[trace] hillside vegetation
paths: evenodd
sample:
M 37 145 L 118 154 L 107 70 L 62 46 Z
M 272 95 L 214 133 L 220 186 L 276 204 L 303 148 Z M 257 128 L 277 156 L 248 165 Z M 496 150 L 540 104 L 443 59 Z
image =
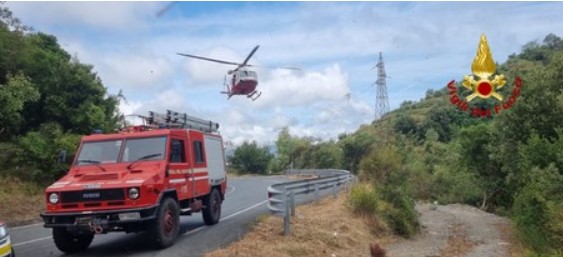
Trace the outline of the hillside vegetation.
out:
M 57 156 L 61 150 L 65 150 L 70 154 L 76 150 L 80 135 L 89 134 L 94 129 L 113 130 L 117 123 L 117 108 L 121 95 L 109 95 L 98 76 L 93 71 L 93 66 L 81 63 L 60 47 L 56 37 L 36 31 L 24 25 L 0 2 L 0 107 L 0 177 L 14 177 L 24 181 L 32 181 L 43 185 L 48 184 L 62 175 L 68 164 L 57 164 Z
M 354 133 L 340 136 L 338 141 L 323 142 L 312 138 L 301 138 L 291 135 L 289 128 L 282 130 L 276 143 L 278 153 L 269 163 L 269 170 L 280 171 L 288 167 L 299 168 L 342 168 L 350 170 L 360 177 L 364 184 L 353 189 L 351 203 L 358 214 L 376 213 L 397 233 L 408 237 L 416 232 L 419 226 L 414 208 L 414 199 L 444 203 L 461 203 L 473 205 L 485 210 L 510 217 L 515 222 L 520 236 L 529 249 L 528 256 L 563 256 L 563 39 L 550 33 L 542 42 L 532 42 L 525 45 L 521 53 L 511 55 L 505 63 L 497 66 L 497 72 L 505 75 L 509 84 L 513 84 L 517 75 L 524 81 L 520 94 L 513 106 L 489 117 L 471 117 L 470 113 L 461 111 L 451 103 L 445 80 L 442 90 L 429 90 L 423 100 L 403 102 L 401 106 L 370 125 L 363 125 Z M 508 97 L 515 86 L 509 85 L 499 92 Z M 492 106 L 490 101 L 480 103 L 481 107 Z M 462 79 L 464 74 L 460 74 L 458 81 Z

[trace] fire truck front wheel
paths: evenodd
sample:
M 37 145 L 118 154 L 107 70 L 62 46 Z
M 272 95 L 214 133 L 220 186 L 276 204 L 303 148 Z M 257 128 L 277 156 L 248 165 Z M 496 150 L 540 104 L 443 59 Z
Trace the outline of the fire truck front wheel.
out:
M 66 228 L 62 227 L 55 227 L 52 231 L 54 242 L 57 248 L 63 252 L 70 254 L 79 252 L 87 249 L 91 243 L 93 239 L 94 235 L 93 233 L 81 234 L 74 234 L 69 232 Z
M 156 219 L 154 221 L 151 228 L 150 235 L 155 236 L 154 241 L 157 248 L 166 248 L 172 245 L 176 240 L 178 236 L 179 232 L 180 225 L 179 212 L 180 214 L 179 207 L 177 201 L 172 198 L 166 197 L 162 202 L 158 210 Z
M 204 221 L 206 225 L 213 225 L 218 223 L 221 215 L 221 196 L 218 190 L 213 188 L 210 194 L 205 196 L 203 200 L 204 208 L 202 212 Z

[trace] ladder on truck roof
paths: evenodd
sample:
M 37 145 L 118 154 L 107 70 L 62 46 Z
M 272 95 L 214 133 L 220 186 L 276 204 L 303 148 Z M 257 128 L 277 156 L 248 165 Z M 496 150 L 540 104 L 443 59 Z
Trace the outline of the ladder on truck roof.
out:
M 167 110 L 166 114 L 162 114 L 151 111 L 149 111 L 149 117 L 146 118 L 148 124 L 155 125 L 159 127 L 172 128 L 182 128 L 199 130 L 205 132 L 211 133 L 212 132 L 217 132 L 219 127 L 218 123 L 210 121 L 187 115 L 186 113 L 181 113 L 169 110 Z

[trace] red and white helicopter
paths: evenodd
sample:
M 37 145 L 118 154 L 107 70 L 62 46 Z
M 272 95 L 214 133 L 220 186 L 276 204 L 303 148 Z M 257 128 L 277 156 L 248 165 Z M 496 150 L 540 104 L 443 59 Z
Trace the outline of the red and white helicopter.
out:
M 238 66 L 234 69 L 227 72 L 231 77 L 229 84 L 225 76 L 225 83 L 226 91 L 221 91 L 222 94 L 227 94 L 229 100 L 234 95 L 245 95 L 255 101 L 261 94 L 261 92 L 257 91 L 256 88 L 258 84 L 258 80 L 257 73 L 246 67 L 265 67 L 263 66 L 252 65 L 247 63 L 260 46 L 258 44 L 250 53 L 242 63 L 220 60 L 188 54 L 180 53 L 176 53 L 179 55 L 192 58 L 215 62 L 228 65 L 233 65 Z M 278 67 L 284 69 L 299 70 L 299 68 L 289 67 Z

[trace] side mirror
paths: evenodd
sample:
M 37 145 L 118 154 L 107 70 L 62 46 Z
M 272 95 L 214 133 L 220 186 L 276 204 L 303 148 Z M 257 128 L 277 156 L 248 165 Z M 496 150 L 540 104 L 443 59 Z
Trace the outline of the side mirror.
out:
M 57 162 L 58 164 L 65 163 L 66 161 L 67 151 L 65 150 L 61 150 L 59 153 Z

